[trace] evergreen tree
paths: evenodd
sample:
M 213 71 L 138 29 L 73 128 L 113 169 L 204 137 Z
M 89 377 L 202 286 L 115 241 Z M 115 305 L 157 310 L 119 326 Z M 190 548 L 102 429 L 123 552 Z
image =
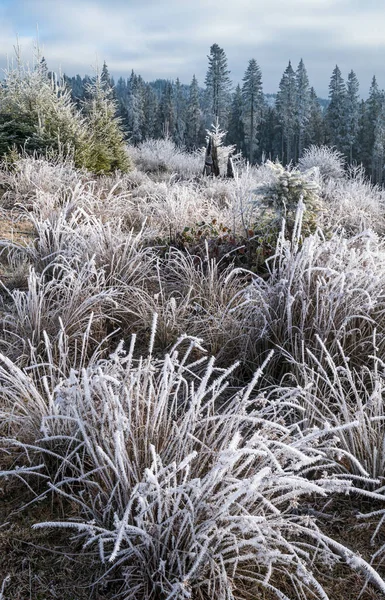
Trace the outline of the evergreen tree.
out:
M 265 107 L 264 116 L 260 130 L 260 142 L 261 156 L 262 160 L 268 159 L 274 161 L 281 153 L 282 140 L 281 125 L 278 118 L 277 112 L 274 106 Z
M 311 114 L 311 94 L 307 72 L 302 59 L 301 59 L 295 75 L 296 79 L 296 126 L 297 148 L 295 155 L 295 159 L 297 160 L 302 156 L 306 140 L 306 134 Z
M 261 71 L 255 59 L 251 59 L 243 79 L 242 93 L 243 103 L 243 110 L 242 115 L 245 131 L 248 158 L 251 164 L 254 162 L 255 152 L 258 146 L 258 128 L 262 120 L 264 100 L 262 88 L 262 78 Z
M 295 157 L 295 141 L 296 119 L 297 97 L 297 92 L 296 77 L 290 61 L 282 77 L 279 87 L 279 91 L 276 100 L 276 108 L 279 121 L 281 125 L 282 139 L 281 158 L 283 162 L 290 163 Z
M 217 120 L 223 128 L 227 125 L 227 118 L 230 100 L 230 96 L 231 82 L 229 76 L 230 72 L 227 68 L 227 58 L 223 49 L 218 46 L 218 44 L 213 44 L 210 49 L 210 54 L 208 57 L 209 65 L 205 80 L 206 90 L 206 96 L 208 107 L 210 120 L 215 123 Z
M 203 124 L 202 111 L 200 105 L 200 98 L 198 82 L 194 74 L 189 90 L 189 98 L 187 108 L 186 139 L 186 144 L 189 149 L 194 149 L 199 147 L 204 142 L 205 136 L 205 132 Z
M 167 81 L 164 87 L 159 104 L 158 115 L 158 136 L 166 138 L 170 137 L 173 138 L 174 134 L 175 122 L 174 99 L 173 88 L 171 82 Z
M 349 158 L 349 162 L 353 163 L 353 151 L 356 147 L 358 135 L 359 121 L 360 112 L 359 109 L 359 82 L 353 70 L 348 75 L 346 95 L 345 114 L 345 134 L 346 144 L 345 151 Z
M 101 81 L 101 83 L 104 89 L 109 90 L 113 88 L 112 81 L 111 77 L 110 76 L 106 62 L 104 61 L 100 77 Z
M 143 138 L 146 139 L 154 138 L 156 133 L 157 116 L 158 108 L 157 100 L 156 95 L 154 91 L 150 85 L 146 84 L 144 92 L 144 105 L 143 109 L 144 115 L 144 123 Z
M 84 157 L 84 165 L 88 170 L 99 174 L 108 173 L 116 170 L 127 171 L 130 166 L 120 120 L 116 116 L 116 103 L 112 96 L 112 90 L 106 88 L 98 72 L 87 89 L 88 98 L 83 102 L 83 109 L 87 120 L 88 142 Z
M 84 121 L 72 100 L 70 91 L 62 78 L 58 79 L 50 77 L 45 61 L 41 61 L 39 55 L 37 65 L 33 70 L 22 64 L 19 48 L 16 51 L 17 65 L 6 70 L 4 83 L 0 86 L 0 153 L 4 154 L 11 146 L 16 145 L 18 150 L 23 149 L 28 152 L 37 152 L 45 154 L 47 150 L 63 154 L 73 154 L 77 166 L 82 166 L 82 152 L 87 141 L 87 136 Z
M 381 107 L 375 124 L 374 137 L 372 175 L 372 180 L 376 183 L 380 185 L 384 182 L 384 177 L 385 139 L 385 97 L 382 92 L 382 98 Z
M 329 93 L 330 103 L 327 110 L 326 118 L 329 143 L 339 151 L 344 152 L 346 149 L 346 128 L 345 124 L 346 120 L 345 114 L 346 100 L 346 90 L 340 69 L 336 65 L 331 78 L 329 88 Z
M 323 145 L 325 141 L 324 122 L 323 112 L 316 93 L 313 86 L 310 91 L 310 108 L 309 117 L 306 130 L 306 145 L 315 145 L 319 146 Z
M 173 137 L 175 142 L 177 146 L 182 146 L 185 144 L 186 126 L 186 100 L 178 77 L 175 84 L 174 97 L 174 104 L 175 124 Z
M 144 99 L 143 80 L 132 71 L 130 78 L 128 81 L 128 97 L 127 102 L 128 124 L 128 131 L 129 139 L 132 144 L 139 144 L 143 139 L 144 113 Z
M 383 95 L 380 91 L 375 77 L 373 77 L 369 92 L 369 96 L 365 104 L 365 113 L 363 117 L 363 127 L 362 127 L 364 138 L 362 143 L 361 152 L 363 156 L 364 163 L 374 182 L 376 178 L 375 174 L 376 170 L 376 160 L 373 152 L 375 143 L 375 131 L 378 123 L 378 119 L 382 108 L 382 103 Z
M 245 152 L 245 135 L 243 119 L 243 99 L 240 85 L 238 84 L 234 93 L 229 118 L 229 122 L 227 136 L 227 143 L 235 146 L 238 151 Z

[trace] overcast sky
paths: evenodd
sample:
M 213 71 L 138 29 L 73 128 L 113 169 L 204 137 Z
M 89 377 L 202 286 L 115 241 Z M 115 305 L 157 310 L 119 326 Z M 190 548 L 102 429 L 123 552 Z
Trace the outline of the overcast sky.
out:
M 205 77 L 210 46 L 215 42 L 225 49 L 232 80 L 235 84 L 241 81 L 250 58 L 255 58 L 262 69 L 264 89 L 268 94 L 276 92 L 280 79 L 290 58 L 295 68 L 303 57 L 312 84 L 320 96 L 327 97 L 329 80 L 335 64 L 339 65 L 345 78 L 351 69 L 355 70 L 361 85 L 361 94 L 366 98 L 372 75 L 376 74 L 380 87 L 385 88 L 385 0 L 222 0 L 77 0 L 0 0 L 0 68 L 5 67 L 7 55 L 12 56 L 17 34 L 25 59 L 30 59 L 37 23 L 39 31 L 39 42 L 50 69 L 63 71 L 70 75 L 92 73 L 92 66 L 106 59 L 110 72 L 116 77 L 128 77 L 132 68 L 148 81 L 158 78 L 180 79 L 182 83 L 190 83 L 194 72 L 202 86 Z

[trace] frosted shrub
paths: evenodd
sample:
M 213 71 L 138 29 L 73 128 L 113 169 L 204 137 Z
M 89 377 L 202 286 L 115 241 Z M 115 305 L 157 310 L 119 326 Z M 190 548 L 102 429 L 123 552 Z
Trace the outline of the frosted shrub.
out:
M 325 227 L 332 228 L 342 227 L 350 236 L 369 228 L 381 234 L 385 231 L 384 211 L 385 203 L 385 191 L 376 185 L 371 184 L 364 174 L 361 168 L 351 168 L 344 179 L 330 180 L 323 185 L 323 195 L 325 206 L 325 213 L 323 217 Z
M 189 178 L 194 177 L 202 172 L 203 168 L 203 163 L 200 157 L 192 153 L 183 152 L 171 139 L 151 139 L 143 142 L 137 147 L 130 147 L 129 152 L 137 166 L 144 171 L 150 173 L 164 172 L 175 173 L 183 178 Z
M 301 172 L 305 172 L 316 167 L 324 181 L 333 180 L 338 180 L 344 178 L 345 172 L 345 160 L 342 153 L 334 149 L 327 146 L 318 146 L 312 145 L 304 151 L 303 155 L 298 162 L 298 167 Z
M 34 527 L 57 527 L 75 529 L 84 540 L 85 548 L 96 546 L 107 575 L 112 569 L 122 582 L 125 598 L 146 599 L 155 596 L 163 599 L 201 597 L 225 599 L 240 599 L 245 585 L 255 596 L 262 587 L 272 591 L 280 598 L 288 599 L 280 589 L 283 572 L 304 593 L 311 590 L 318 599 L 326 595 L 309 568 L 317 555 L 330 562 L 340 555 L 367 575 L 384 591 L 385 584 L 367 563 L 321 533 L 312 518 L 294 509 L 302 497 L 328 494 L 333 491 L 348 491 L 350 482 L 319 474 L 328 462 L 328 438 L 334 429 L 317 429 L 307 435 L 299 434 L 298 428 L 285 424 L 284 411 L 292 409 L 294 400 L 270 402 L 263 396 L 253 397 L 253 388 L 260 374 L 256 374 L 249 386 L 233 396 L 228 394 L 226 381 L 234 366 L 226 371 L 216 369 L 212 358 L 201 375 L 196 374 L 205 359 L 193 359 L 194 354 L 203 352 L 198 339 L 184 338 L 160 361 L 150 355 L 137 361 L 133 357 L 133 342 L 127 355 L 119 348 L 107 361 L 100 361 L 60 382 L 51 393 L 52 413 L 42 418 L 43 437 L 34 444 L 34 451 L 62 458 L 49 487 L 54 494 L 66 497 L 79 509 L 79 519 L 40 523 Z M 188 347 L 184 353 L 178 352 L 181 342 Z M 315 475 L 311 480 L 306 476 L 309 471 Z

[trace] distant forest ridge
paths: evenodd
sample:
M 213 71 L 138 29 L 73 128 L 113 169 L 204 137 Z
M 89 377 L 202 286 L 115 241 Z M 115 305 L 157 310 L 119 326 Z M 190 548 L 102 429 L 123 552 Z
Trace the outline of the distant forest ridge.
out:
M 331 74 L 328 99 L 320 99 L 310 83 L 305 65 L 302 58 L 296 68 L 289 62 L 282 76 L 277 93 L 264 94 L 262 72 L 255 59 L 250 59 L 241 83 L 234 87 L 227 64 L 226 52 L 214 43 L 210 49 L 206 76 L 204 82 L 199 82 L 194 74 L 190 85 L 182 84 L 178 78 L 174 81 L 160 79 L 146 83 L 141 75 L 132 71 L 129 77 L 121 77 L 115 82 L 105 62 L 99 74 L 104 86 L 110 90 L 126 140 L 135 146 L 148 139 L 167 138 L 173 140 L 177 146 L 192 150 L 202 147 L 205 143 L 208 129 L 214 124 L 219 124 L 221 130 L 227 132 L 225 143 L 232 146 L 252 164 L 259 163 L 265 158 L 278 159 L 284 164 L 296 164 L 308 147 L 325 145 L 337 149 L 349 165 L 362 164 L 373 182 L 382 184 L 384 180 L 385 136 L 385 95 L 373 77 L 367 99 L 361 99 L 358 78 L 352 69 L 345 80 L 337 64 Z M 93 78 L 87 75 L 83 77 L 79 75 L 71 76 L 62 77 L 70 90 L 72 99 L 79 109 L 84 105 Z M 42 57 L 43 66 L 51 76 L 46 63 Z

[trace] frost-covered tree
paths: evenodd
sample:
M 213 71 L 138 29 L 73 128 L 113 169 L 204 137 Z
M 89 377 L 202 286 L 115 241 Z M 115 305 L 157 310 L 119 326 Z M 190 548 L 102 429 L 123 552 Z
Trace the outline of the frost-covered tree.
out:
M 337 148 L 336 149 L 342 152 L 346 150 L 346 117 L 345 113 L 346 101 L 346 87 L 339 67 L 337 65 L 333 71 L 329 86 L 329 95 L 330 103 L 327 110 L 326 117 L 329 143 Z
M 306 141 L 306 134 L 311 114 L 311 94 L 307 72 L 303 60 L 301 59 L 295 74 L 296 80 L 296 130 L 297 142 L 296 161 L 302 156 Z
M 245 149 L 245 134 L 243 118 L 243 99 L 240 85 L 238 84 L 234 93 L 229 116 L 229 122 L 227 136 L 227 142 L 235 146 L 237 150 L 243 152 Z
M 354 149 L 355 151 L 358 135 L 360 110 L 359 97 L 359 83 L 355 73 L 352 69 L 348 76 L 346 93 L 345 116 L 345 131 L 346 147 L 345 151 L 349 158 L 350 163 L 352 163 L 355 156 Z
M 100 77 L 101 79 L 102 86 L 106 89 L 112 89 L 113 85 L 112 84 L 112 80 L 110 75 L 108 69 L 106 62 L 104 61 Z
M 244 124 L 248 158 L 251 164 L 254 162 L 255 152 L 258 146 L 258 129 L 262 120 L 263 112 L 264 100 L 262 88 L 262 76 L 261 71 L 255 59 L 251 59 L 243 78 L 242 94 L 243 102 L 242 119 Z
M 297 90 L 296 77 L 290 61 L 283 75 L 279 85 L 279 91 L 276 100 L 276 108 L 282 132 L 282 147 L 281 149 L 283 162 L 289 163 L 295 158 L 295 139 L 296 119 L 297 97 Z
M 186 137 L 186 144 L 189 149 L 194 149 L 199 147 L 203 143 L 205 136 L 205 132 L 203 124 L 203 115 L 200 104 L 200 93 L 197 79 L 194 74 L 189 90 L 189 96 L 187 108 Z
M 44 154 L 47 150 L 65 154 L 69 153 L 74 156 L 77 165 L 82 166 L 82 154 L 87 142 L 87 134 L 84 121 L 72 99 L 70 91 L 63 79 L 48 74 L 48 70 L 45 60 L 41 59 L 37 49 L 36 66 L 31 68 L 22 62 L 19 48 L 16 48 L 16 65 L 8 67 L 5 71 L 5 78 L 0 88 L 0 154 L 4 154 L 14 144 L 19 151 L 22 147 L 27 152 L 37 151 Z
M 206 90 L 206 98 L 210 122 L 215 122 L 218 120 L 223 127 L 227 124 L 227 119 L 230 101 L 231 82 L 229 76 L 230 72 L 227 67 L 227 58 L 223 49 L 217 44 L 213 44 L 210 49 L 210 54 L 208 57 L 209 65 L 205 80 Z

